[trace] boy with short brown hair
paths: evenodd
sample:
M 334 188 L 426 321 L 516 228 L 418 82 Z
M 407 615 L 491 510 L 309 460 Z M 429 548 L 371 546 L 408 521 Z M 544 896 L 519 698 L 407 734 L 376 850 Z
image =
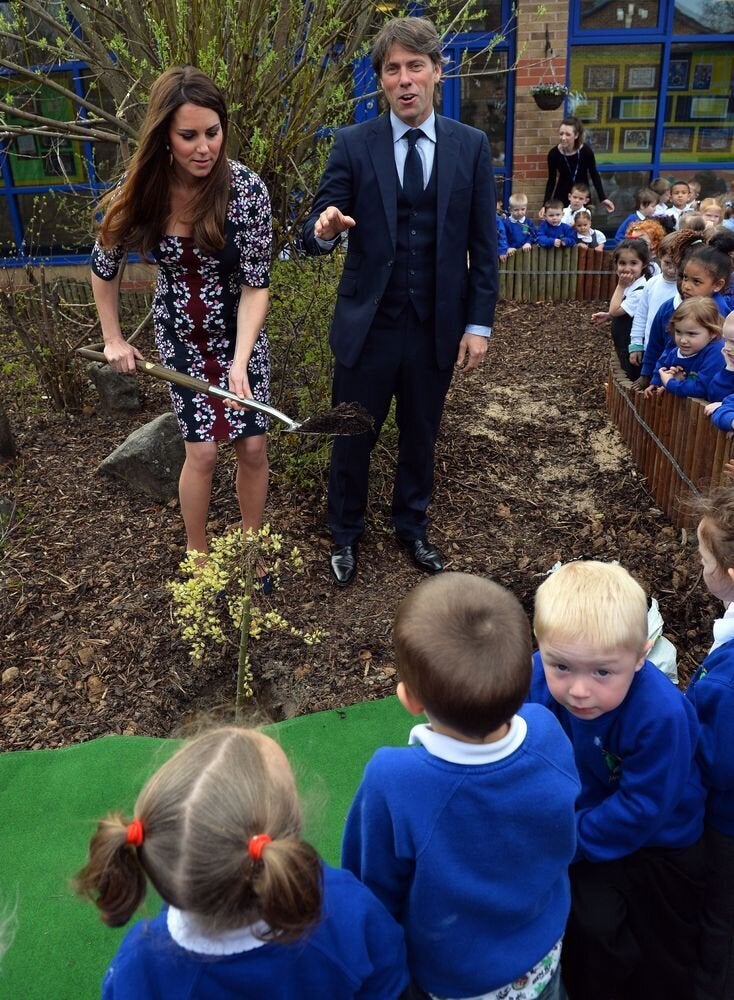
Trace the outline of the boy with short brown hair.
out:
M 526 976 L 538 1000 L 554 1000 L 558 996 L 560 943 L 568 913 L 567 867 L 574 853 L 573 804 L 579 788 L 570 746 L 553 717 L 539 705 L 522 705 L 529 686 L 531 648 L 529 626 L 521 605 L 509 591 L 484 578 L 445 572 L 420 584 L 402 601 L 395 619 L 394 640 L 399 677 L 398 696 L 411 715 L 426 714 L 429 723 L 413 727 L 408 748 L 380 748 L 369 763 L 347 818 L 341 862 L 370 888 L 404 927 L 415 997 L 476 997 L 505 987 Z

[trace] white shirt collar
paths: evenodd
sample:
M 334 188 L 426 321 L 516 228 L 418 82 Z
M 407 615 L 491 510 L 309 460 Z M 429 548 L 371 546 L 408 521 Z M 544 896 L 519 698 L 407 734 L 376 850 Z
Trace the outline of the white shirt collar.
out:
M 515 715 L 510 722 L 510 729 L 507 735 L 498 741 L 487 744 L 479 744 L 464 742 L 434 731 L 428 723 L 414 726 L 409 737 L 409 745 L 420 744 L 432 755 L 453 764 L 468 765 L 481 765 L 499 761 L 509 756 L 523 743 L 527 733 L 527 724 L 522 717 Z
M 408 125 L 396 116 L 392 110 L 389 111 L 390 121 L 392 131 L 393 143 L 399 141 L 411 128 L 416 127 L 420 128 L 425 137 L 436 143 L 436 120 L 435 111 L 432 111 L 428 118 L 419 126 L 414 126 Z
M 207 933 L 202 930 L 200 922 L 194 914 L 170 906 L 167 913 L 167 928 L 173 939 L 179 946 L 189 951 L 207 955 L 225 956 L 250 951 L 269 943 L 261 939 L 262 935 L 268 932 L 269 928 L 265 922 L 261 921 L 246 927 L 214 933 Z
M 722 618 L 715 620 L 713 627 L 714 642 L 709 651 L 710 652 L 734 638 L 734 602 L 728 605 Z

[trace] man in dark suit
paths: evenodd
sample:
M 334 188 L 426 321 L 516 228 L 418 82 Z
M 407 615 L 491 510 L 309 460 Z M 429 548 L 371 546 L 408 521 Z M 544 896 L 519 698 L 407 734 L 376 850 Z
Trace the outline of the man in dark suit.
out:
M 427 508 L 432 496 L 435 443 L 454 364 L 468 371 L 481 365 L 491 331 L 498 289 L 494 183 L 486 134 L 434 113 L 433 100 L 442 69 L 441 41 L 431 21 L 408 17 L 389 20 L 374 40 L 372 63 L 390 110 L 379 118 L 338 131 L 302 238 L 308 254 L 329 253 L 348 230 L 348 248 L 329 339 L 335 358 L 333 402 L 360 401 L 374 417 L 374 433 L 334 440 L 329 482 L 328 518 L 334 544 L 330 558 L 331 575 L 338 586 L 348 586 L 357 571 L 357 543 L 364 530 L 371 451 L 395 396 L 399 441 L 392 513 L 397 538 L 421 570 L 433 573 L 443 570 L 443 558 L 427 537 Z

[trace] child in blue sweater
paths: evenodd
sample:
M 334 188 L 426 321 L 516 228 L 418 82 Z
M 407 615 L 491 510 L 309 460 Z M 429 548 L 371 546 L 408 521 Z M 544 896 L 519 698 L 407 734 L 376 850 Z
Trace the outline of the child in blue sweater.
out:
M 419 584 L 398 607 L 394 630 L 399 699 L 411 715 L 425 714 L 429 723 L 413 727 L 408 747 L 379 749 L 368 765 L 345 824 L 342 862 L 376 894 L 404 927 L 414 997 L 466 998 L 520 996 L 556 1000 L 560 988 L 559 963 L 561 940 L 569 910 L 568 865 L 575 852 L 574 802 L 579 790 L 570 744 L 550 712 L 538 705 L 523 705 L 530 680 L 531 639 L 528 619 L 514 595 L 487 579 L 456 573 L 443 573 Z
M 504 220 L 508 244 L 508 256 L 514 255 L 519 249 L 527 253 L 537 242 L 537 233 L 534 223 L 527 217 L 528 199 L 525 194 L 518 193 L 510 196 L 509 201 L 510 217 Z
M 704 408 L 706 414 L 718 428 L 726 432 L 734 430 L 734 313 L 730 313 L 724 321 L 722 328 L 722 347 L 721 352 L 725 366 L 709 383 L 709 388 L 707 398 L 712 401 Z
M 653 217 L 659 200 L 659 198 L 655 191 L 648 188 L 642 188 L 637 191 L 635 195 L 635 211 L 629 215 L 620 223 L 614 237 L 615 243 L 627 237 L 629 227 L 633 224 Z
M 348 872 L 329 868 L 300 836 L 300 811 L 293 776 L 284 753 L 273 740 L 256 731 L 227 727 L 208 732 L 186 744 L 148 781 L 138 798 L 132 823 L 116 813 L 104 817 L 90 843 L 90 858 L 75 882 L 80 894 L 93 898 L 107 924 L 121 927 L 142 903 L 148 878 L 164 899 L 163 911 L 153 920 L 139 922 L 126 935 L 104 978 L 102 1000 L 140 1000 L 165 997 L 216 1000 L 308 1000 L 312 998 L 396 1000 L 408 984 L 404 939 L 401 929 L 374 896 Z
M 576 234 L 573 227 L 561 221 L 564 209 L 563 202 L 553 199 L 545 202 L 544 209 L 544 218 L 539 224 L 537 230 L 537 242 L 539 246 L 550 248 L 570 247 L 576 245 Z
M 643 391 L 647 396 L 666 391 L 681 397 L 708 398 L 709 384 L 724 367 L 721 346 L 722 317 L 715 302 L 708 296 L 694 296 L 684 300 L 674 311 L 669 324 L 669 329 L 674 338 L 675 346 L 666 349 L 658 360 L 650 386 Z
M 571 868 L 572 906 L 562 957 L 563 980 L 572 1000 L 690 1000 L 703 871 L 702 838 L 704 795 L 695 758 L 699 725 L 687 699 L 656 667 L 647 660 L 647 596 L 623 567 L 591 561 L 568 563 L 545 580 L 536 593 L 534 628 L 539 650 L 535 655 L 530 699 L 553 710 L 572 742 L 583 790 L 577 804 L 578 852 Z
M 506 261 L 508 254 L 508 245 L 507 234 L 504 217 L 497 211 L 496 216 L 497 244 L 497 248 L 498 256 L 501 261 Z
M 734 729 L 734 486 L 726 484 L 700 503 L 702 516 L 698 529 L 698 540 L 704 581 L 709 591 L 725 604 L 725 614 L 713 624 L 713 645 L 689 684 L 687 694 L 697 713 L 701 728 L 698 756 L 704 784 L 708 793 L 705 824 L 707 880 L 701 926 L 695 1000 L 717 1000 L 734 997 L 734 753 L 731 746 Z
M 731 310 L 722 294 L 728 283 L 732 269 L 732 262 L 728 255 L 701 242 L 699 233 L 685 231 L 678 234 L 680 242 L 676 251 L 679 260 L 678 293 L 660 306 L 651 324 L 648 341 L 643 357 L 640 376 L 632 387 L 636 389 L 643 389 L 650 385 L 656 363 L 665 349 L 672 347 L 674 343 L 667 328 L 670 318 L 683 299 L 698 295 L 710 296 L 715 302 L 722 316 L 726 317 Z

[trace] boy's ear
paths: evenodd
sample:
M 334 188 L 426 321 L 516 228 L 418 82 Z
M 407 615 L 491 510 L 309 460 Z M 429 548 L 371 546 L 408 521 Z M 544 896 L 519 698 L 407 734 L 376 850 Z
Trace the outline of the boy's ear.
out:
M 396 693 L 403 707 L 412 715 L 419 716 L 424 713 L 424 706 L 413 695 L 402 681 L 398 683 Z
M 654 644 L 652 640 L 648 639 L 643 647 L 642 652 L 640 659 L 635 668 L 635 671 L 639 671 L 642 667 L 649 652 L 652 648 Z
M 734 582 L 734 568 L 731 568 L 727 569 L 727 574 L 732 582 Z

